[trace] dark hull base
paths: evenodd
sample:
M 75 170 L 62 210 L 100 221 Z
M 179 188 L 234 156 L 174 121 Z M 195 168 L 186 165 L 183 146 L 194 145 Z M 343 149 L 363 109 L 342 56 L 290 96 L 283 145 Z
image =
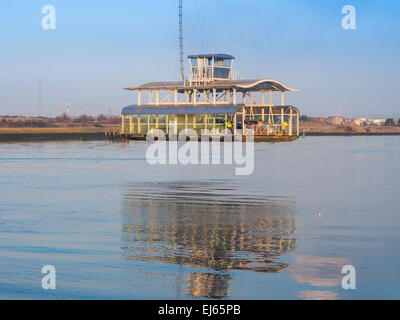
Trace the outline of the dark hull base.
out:
M 295 140 L 299 138 L 299 136 L 271 136 L 259 135 L 255 135 L 254 138 L 254 142 L 290 142 Z M 124 134 L 126 135 L 121 135 L 121 138 L 125 140 L 146 140 L 146 135 L 141 135 L 137 134 L 131 135 Z M 246 140 L 246 136 L 242 136 L 242 141 L 245 142 Z M 224 141 L 224 136 L 220 136 L 220 141 Z M 214 139 L 210 136 L 209 140 L 211 141 Z M 187 136 L 186 141 L 190 140 L 189 136 L 188 138 Z M 169 139 L 168 134 L 166 138 L 168 141 Z M 199 140 L 200 142 L 200 137 Z

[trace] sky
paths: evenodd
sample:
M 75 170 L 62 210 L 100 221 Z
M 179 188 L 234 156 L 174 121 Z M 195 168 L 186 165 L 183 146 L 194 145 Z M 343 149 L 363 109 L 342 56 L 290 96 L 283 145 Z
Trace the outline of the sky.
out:
M 381 117 L 400 116 L 400 92 L 398 88 L 400 72 L 400 0 L 364 0 L 183 0 L 184 55 L 200 53 L 228 53 L 236 57 L 233 67 L 244 78 L 273 78 L 300 90 L 286 94 L 285 102 L 299 108 L 301 113 L 311 116 Z M 136 103 L 136 93 L 120 89 L 152 81 L 179 80 L 178 13 L 178 0 L 123 0 L 105 1 L 47 0 L 43 1 L 25 0 L 2 0 L 0 14 L 0 115 L 16 115 L 35 116 L 39 114 L 46 116 L 58 116 L 71 100 L 71 115 L 90 114 L 119 114 L 124 106 Z M 342 8 L 350 4 L 356 9 L 356 30 L 342 29 Z M 56 26 L 54 30 L 42 29 L 42 7 L 51 4 L 56 10 Z M 41 100 L 39 104 L 39 84 L 41 78 Z

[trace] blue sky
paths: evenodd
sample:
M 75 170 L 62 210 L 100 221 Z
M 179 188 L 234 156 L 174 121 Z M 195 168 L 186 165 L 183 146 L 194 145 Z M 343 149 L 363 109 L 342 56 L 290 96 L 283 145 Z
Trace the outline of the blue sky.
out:
M 291 0 L 184 0 L 184 54 L 218 52 L 230 53 L 236 57 L 234 67 L 242 77 L 250 78 L 265 77 L 277 79 L 292 87 L 300 88 L 299 92 L 287 94 L 286 102 L 299 107 L 302 113 L 315 116 L 343 115 L 348 116 L 400 116 L 400 91 L 398 87 L 400 72 L 400 1 L 394 0 L 379 1 Z M 137 85 L 149 81 L 178 80 L 178 0 L 56 1 L 2 0 L 0 14 L 0 115 L 38 115 L 38 82 L 42 77 L 42 115 L 54 116 L 59 114 L 70 98 L 72 104 L 71 113 L 76 116 L 86 111 L 91 114 L 107 113 L 118 114 L 122 107 L 135 102 L 135 94 L 120 89 L 125 86 Z M 341 26 L 341 7 L 349 4 L 356 8 L 357 30 L 344 30 Z M 56 30 L 45 30 L 41 28 L 42 8 L 46 3 L 56 7 Z

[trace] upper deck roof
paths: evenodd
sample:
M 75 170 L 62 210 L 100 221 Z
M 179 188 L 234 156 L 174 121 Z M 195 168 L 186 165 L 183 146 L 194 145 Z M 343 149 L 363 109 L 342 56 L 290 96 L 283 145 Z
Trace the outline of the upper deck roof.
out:
M 179 93 L 183 93 L 187 90 L 196 89 L 201 91 L 206 90 L 215 89 L 219 92 L 230 89 L 235 89 L 239 92 L 258 91 L 262 90 L 281 91 L 299 91 L 295 88 L 291 88 L 279 81 L 272 79 L 267 78 L 263 79 L 253 79 L 231 80 L 222 80 L 209 82 L 205 84 L 193 85 L 184 85 L 183 81 L 177 82 L 172 81 L 162 82 L 151 82 L 135 87 L 126 87 L 122 89 L 129 90 L 172 90 L 177 89 Z
M 217 54 L 206 54 L 190 55 L 186 58 L 192 59 L 193 58 L 213 58 L 228 59 L 236 59 L 231 55 L 221 53 Z

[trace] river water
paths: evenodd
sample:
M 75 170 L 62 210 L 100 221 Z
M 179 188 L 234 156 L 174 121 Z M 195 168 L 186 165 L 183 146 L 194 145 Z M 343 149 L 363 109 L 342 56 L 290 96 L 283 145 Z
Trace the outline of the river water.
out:
M 0 145 L 0 299 L 198 299 L 206 298 L 239 299 L 400 299 L 400 137 L 372 137 L 308 137 L 289 143 L 255 143 L 255 161 L 253 174 L 246 176 L 235 175 L 235 165 L 149 165 L 145 159 L 147 144 L 143 142 L 118 143 L 95 141 L 9 143 Z M 56 270 L 56 290 L 43 290 L 41 268 L 51 264 Z M 343 290 L 341 270 L 346 265 L 354 265 L 356 289 Z

